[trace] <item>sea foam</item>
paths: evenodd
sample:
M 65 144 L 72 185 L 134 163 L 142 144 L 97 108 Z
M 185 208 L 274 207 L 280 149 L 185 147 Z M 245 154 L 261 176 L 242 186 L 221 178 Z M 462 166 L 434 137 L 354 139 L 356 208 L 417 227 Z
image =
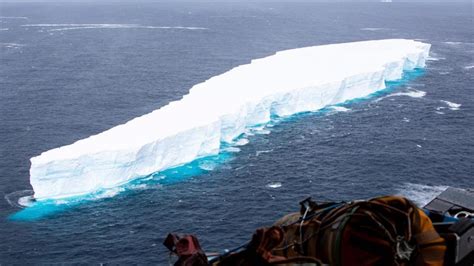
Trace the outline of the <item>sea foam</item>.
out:
M 150 26 L 135 24 L 26 24 L 21 27 L 31 27 L 50 28 L 46 31 L 50 32 L 59 31 L 79 30 L 88 29 L 166 29 L 189 30 L 206 30 L 209 28 L 199 27 L 172 26 Z
M 455 103 L 449 101 L 443 100 L 440 101 L 444 103 L 449 107 L 450 110 L 459 110 L 461 106 L 461 104 Z
M 410 199 L 420 207 L 422 207 L 429 203 L 433 199 L 442 192 L 448 188 L 447 186 L 437 185 L 439 186 L 432 186 L 423 184 L 409 183 L 405 183 L 400 187 L 398 189 L 398 194 L 405 197 Z

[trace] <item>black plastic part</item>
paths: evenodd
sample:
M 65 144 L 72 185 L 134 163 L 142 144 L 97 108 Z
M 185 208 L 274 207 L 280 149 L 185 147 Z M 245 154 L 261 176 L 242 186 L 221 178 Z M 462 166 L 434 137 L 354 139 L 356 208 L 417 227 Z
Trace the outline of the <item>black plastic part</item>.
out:
M 455 223 L 448 228 L 451 232 L 455 233 L 460 236 L 466 233 L 469 229 L 474 228 L 474 222 L 472 219 L 466 218 L 462 218 L 464 219 L 460 219 L 459 222 Z
M 445 258 L 445 265 L 457 265 L 455 266 L 465 265 L 474 266 L 474 221 L 471 219 L 463 219 L 457 222 L 433 223 L 436 231 L 445 239 L 447 247 Z
M 457 264 L 455 265 L 458 266 L 473 266 L 474 264 L 474 252 L 471 252 L 470 254 L 463 259 Z
M 444 191 L 434 199 L 425 206 L 424 205 L 424 209 L 428 210 L 433 213 L 437 213 L 443 215 L 453 216 L 457 213 L 461 211 L 465 211 L 470 213 L 474 212 L 474 191 L 469 189 L 465 190 L 456 188 L 452 188 L 450 187 Z

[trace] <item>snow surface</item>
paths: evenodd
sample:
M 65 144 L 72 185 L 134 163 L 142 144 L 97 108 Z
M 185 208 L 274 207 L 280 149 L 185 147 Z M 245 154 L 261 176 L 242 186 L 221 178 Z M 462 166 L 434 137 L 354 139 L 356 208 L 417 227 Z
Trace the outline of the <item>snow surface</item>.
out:
M 316 46 L 282 51 L 267 57 L 253 60 L 248 64 L 242 65 L 193 86 L 181 100 L 172 102 L 164 107 L 98 134 L 78 141 L 72 144 L 47 151 L 31 159 L 30 180 L 37 200 L 68 197 L 90 193 L 98 190 L 116 187 L 131 180 L 190 162 L 198 158 L 218 154 L 223 143 L 234 144 L 236 138 L 246 131 L 247 127 L 268 123 L 272 115 L 288 116 L 301 112 L 317 110 L 353 99 L 363 97 L 385 88 L 385 81 L 401 79 L 403 71 L 424 67 L 429 54 L 430 44 L 405 39 L 391 39 Z

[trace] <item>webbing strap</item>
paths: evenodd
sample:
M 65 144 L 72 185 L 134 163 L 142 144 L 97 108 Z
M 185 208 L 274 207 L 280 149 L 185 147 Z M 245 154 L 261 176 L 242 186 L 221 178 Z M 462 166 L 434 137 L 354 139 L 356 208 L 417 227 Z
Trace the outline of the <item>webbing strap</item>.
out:
M 341 247 L 342 237 L 345 227 L 347 223 L 350 219 L 353 214 L 358 210 L 359 206 L 354 206 L 344 218 L 339 225 L 338 229 L 337 230 L 334 249 L 332 250 L 332 254 L 334 262 L 334 265 L 341 265 Z

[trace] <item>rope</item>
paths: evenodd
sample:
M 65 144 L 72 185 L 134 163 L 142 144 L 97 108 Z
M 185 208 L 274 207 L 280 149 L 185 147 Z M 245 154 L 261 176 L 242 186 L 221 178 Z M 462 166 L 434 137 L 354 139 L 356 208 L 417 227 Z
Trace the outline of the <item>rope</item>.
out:
M 343 205 L 347 203 L 345 202 L 339 202 L 341 203 L 336 203 L 332 205 L 314 212 L 310 215 L 303 219 L 303 217 L 301 217 L 296 221 L 289 224 L 285 224 L 279 226 L 281 227 L 286 226 L 290 226 L 301 222 L 302 221 L 306 221 L 311 219 L 317 215 L 318 215 L 326 211 Z
M 219 255 L 208 261 L 208 264 L 212 264 L 216 262 L 221 260 L 224 257 L 239 250 L 243 248 L 246 248 L 250 243 L 250 241 L 243 244 L 236 248 L 230 250 L 226 250 L 223 254 Z
M 302 218 L 301 217 L 301 222 L 299 226 L 299 230 L 300 240 L 301 244 L 303 241 L 303 234 L 302 230 L 303 224 L 305 220 L 306 216 L 310 209 L 310 207 L 308 206 L 306 206 L 306 209 L 304 214 Z

